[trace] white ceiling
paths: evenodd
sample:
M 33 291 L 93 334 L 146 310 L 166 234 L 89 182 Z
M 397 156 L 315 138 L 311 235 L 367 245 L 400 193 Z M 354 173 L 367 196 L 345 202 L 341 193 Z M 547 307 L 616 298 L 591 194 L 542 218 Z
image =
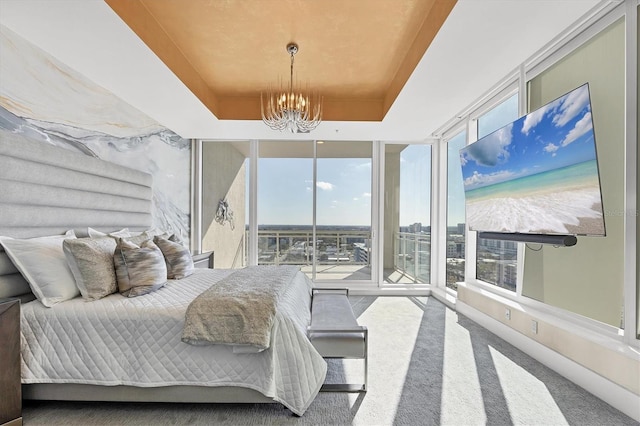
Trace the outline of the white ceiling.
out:
M 218 139 L 297 139 L 382 140 L 411 141 L 424 140 L 445 123 L 480 97 L 521 64 L 594 8 L 612 2 L 597 0 L 459 0 L 447 20 L 382 122 L 324 122 L 309 135 L 281 133 L 268 128 L 260 121 L 218 120 L 150 50 L 102 0 L 0 0 L 0 23 L 13 31 L 185 138 Z

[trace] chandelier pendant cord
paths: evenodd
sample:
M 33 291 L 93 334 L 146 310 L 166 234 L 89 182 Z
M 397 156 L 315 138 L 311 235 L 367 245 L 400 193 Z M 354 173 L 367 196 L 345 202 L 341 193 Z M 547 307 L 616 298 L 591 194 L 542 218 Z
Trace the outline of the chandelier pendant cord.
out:
M 290 88 L 289 86 L 290 100 L 293 96 L 294 98 L 293 91 L 293 77 L 294 61 L 294 57 L 295 53 L 292 49 L 290 52 L 291 61 L 290 68 Z M 292 105 L 289 105 L 289 109 L 292 109 Z

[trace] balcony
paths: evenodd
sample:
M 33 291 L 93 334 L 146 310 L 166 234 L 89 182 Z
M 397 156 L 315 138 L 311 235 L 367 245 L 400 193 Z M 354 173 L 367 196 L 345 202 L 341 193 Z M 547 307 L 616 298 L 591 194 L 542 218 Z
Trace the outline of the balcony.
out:
M 315 276 L 315 280 L 371 280 L 371 232 L 358 230 L 316 230 L 316 243 L 314 248 L 312 230 L 260 229 L 258 233 L 258 265 L 298 265 L 309 277 L 313 279 L 313 261 L 317 253 Z
M 405 283 L 409 282 L 416 283 L 430 283 L 430 262 L 431 236 L 429 233 L 417 232 L 396 232 L 394 235 L 394 270 L 392 275 L 385 271 L 388 280 L 390 277 L 392 282 Z M 403 279 L 398 281 L 392 278 L 399 273 L 403 275 Z
M 317 253 L 315 268 L 315 280 L 371 280 L 371 230 L 351 230 L 329 229 L 317 230 L 315 248 L 313 244 L 313 234 L 312 230 L 288 229 L 259 229 L 258 234 L 258 265 L 297 265 L 313 280 L 313 269 L 314 257 Z M 393 268 L 384 268 L 384 279 L 386 283 L 430 283 L 430 233 L 397 232 L 394 236 L 394 259 Z

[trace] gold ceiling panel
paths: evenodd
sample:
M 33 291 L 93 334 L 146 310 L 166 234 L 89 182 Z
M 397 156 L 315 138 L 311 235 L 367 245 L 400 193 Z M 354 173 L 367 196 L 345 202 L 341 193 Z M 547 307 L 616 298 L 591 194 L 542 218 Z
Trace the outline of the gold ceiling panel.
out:
M 220 119 L 260 119 L 260 92 L 288 81 L 290 60 L 285 46 L 290 42 L 298 43 L 300 50 L 295 57 L 294 78 L 298 83 L 320 93 L 324 98 L 324 121 L 381 121 L 389 109 L 455 4 L 455 0 L 121 0 L 104 0 L 120 17 L 211 111 Z

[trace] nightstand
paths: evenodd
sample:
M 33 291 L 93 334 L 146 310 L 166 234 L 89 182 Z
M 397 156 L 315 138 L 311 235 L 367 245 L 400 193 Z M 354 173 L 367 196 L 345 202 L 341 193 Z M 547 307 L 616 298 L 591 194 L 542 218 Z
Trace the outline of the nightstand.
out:
M 214 269 L 214 254 L 213 250 L 208 252 L 200 253 L 201 254 L 191 255 L 194 263 L 194 267 L 199 268 L 205 268 Z
M 0 343 L 0 389 L 0 425 L 5 426 L 13 426 L 22 425 L 22 406 L 20 358 L 20 303 L 18 299 L 0 299 Z

